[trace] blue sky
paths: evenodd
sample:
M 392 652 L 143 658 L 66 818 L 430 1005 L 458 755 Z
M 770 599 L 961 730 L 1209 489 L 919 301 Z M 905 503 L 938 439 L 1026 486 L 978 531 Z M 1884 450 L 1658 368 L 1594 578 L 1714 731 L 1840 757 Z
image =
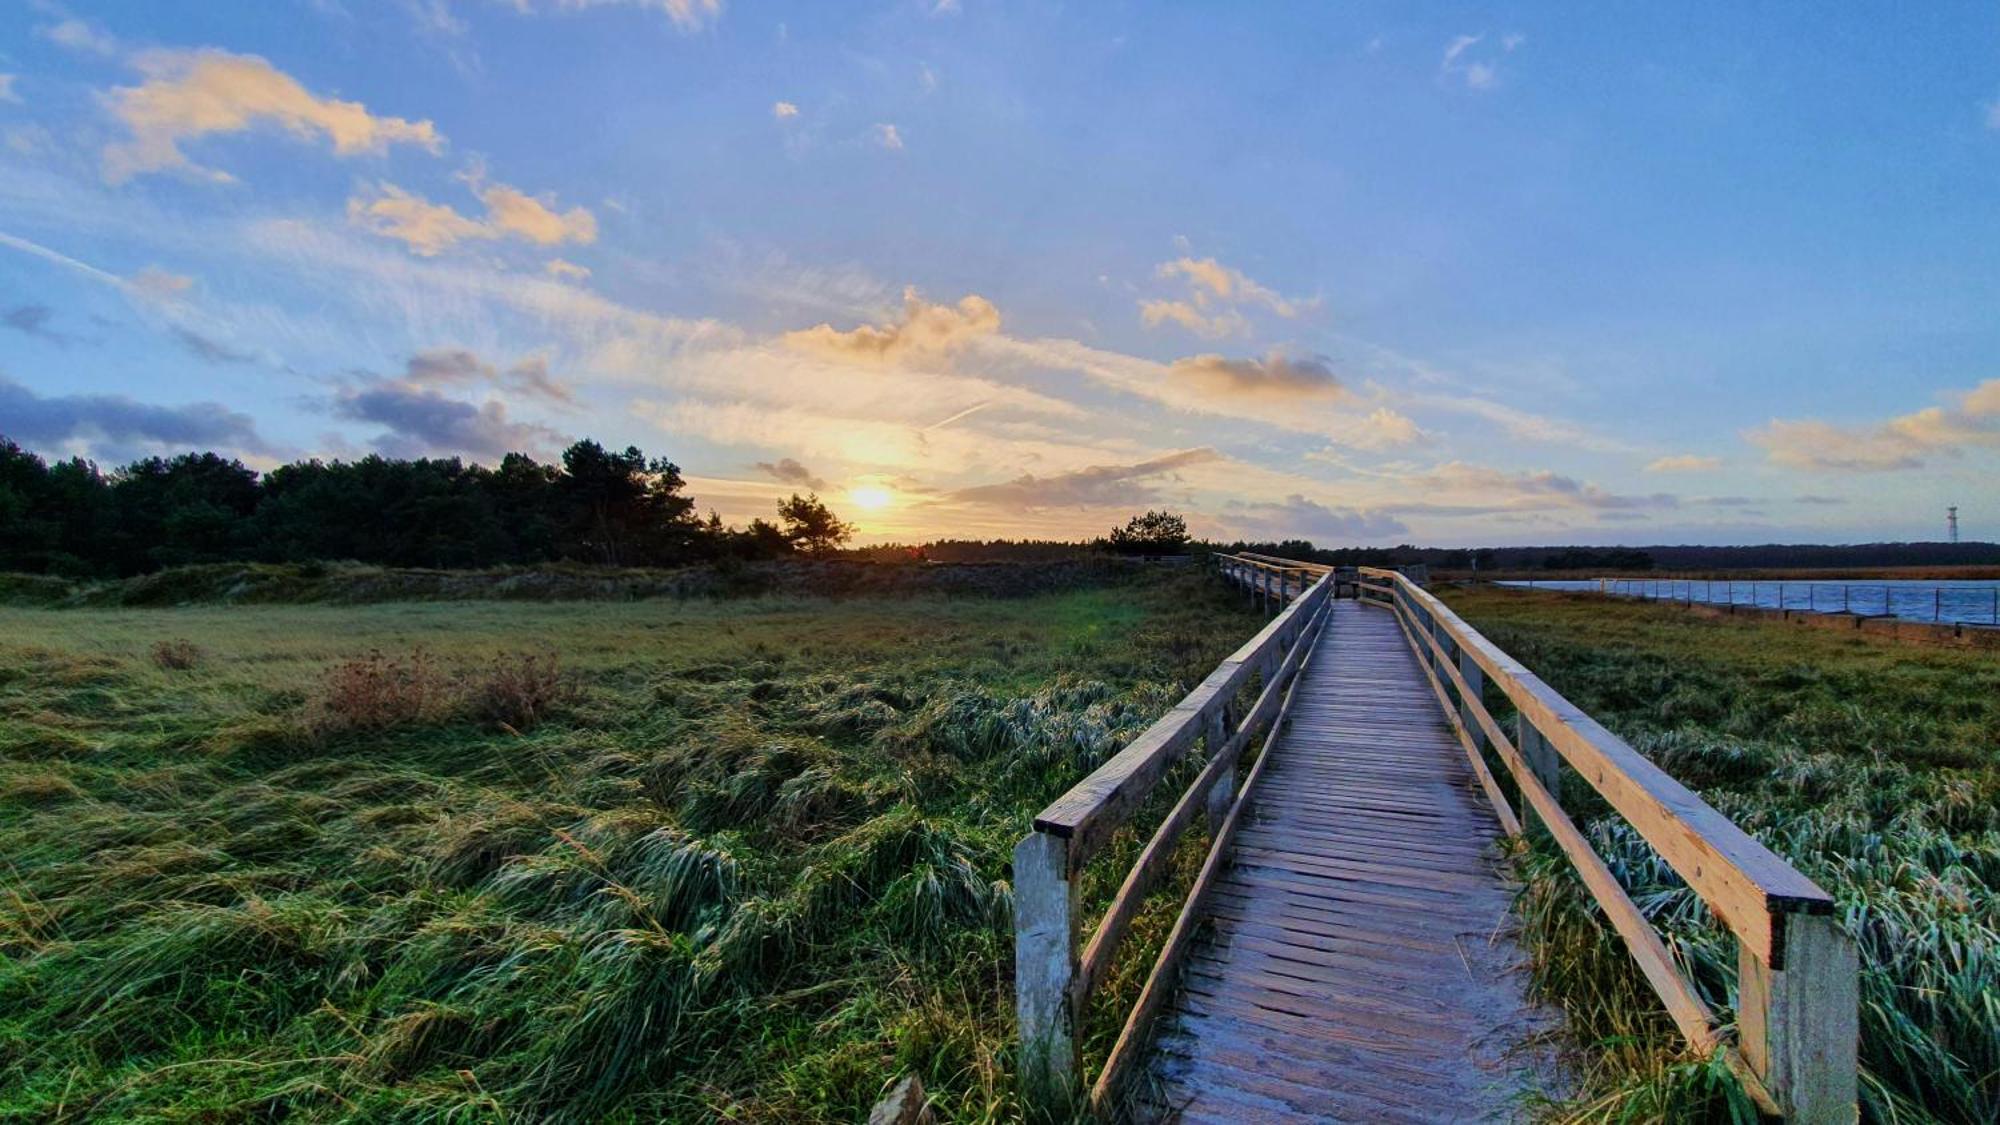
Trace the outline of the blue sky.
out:
M 755 4 L 733 0 L 344 0 L 127 4 L 24 0 L 0 32 L 0 432 L 44 453 L 119 460 L 197 446 L 263 466 L 302 456 L 552 454 L 579 435 L 675 458 L 703 506 L 741 522 L 794 489 L 816 488 L 859 520 L 867 537 L 1094 534 L 1136 508 L 1170 505 L 1208 534 L 1457 543 L 1937 539 L 1948 502 L 1973 536 L 2000 538 L 1993 480 L 2000 426 L 2000 12 L 1994 5 L 1818 6 L 1001 3 Z

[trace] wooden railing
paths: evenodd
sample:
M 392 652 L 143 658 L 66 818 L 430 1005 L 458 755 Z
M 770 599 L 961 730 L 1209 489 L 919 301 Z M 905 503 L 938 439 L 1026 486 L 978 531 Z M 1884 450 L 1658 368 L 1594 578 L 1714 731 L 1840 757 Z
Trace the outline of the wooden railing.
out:
M 1155 963 L 1151 977 L 1089 1095 L 1091 1108 L 1102 1111 L 1141 1044 L 1192 932 L 1194 915 L 1226 849 L 1242 801 L 1254 785 L 1262 757 L 1240 789 L 1235 785 L 1236 766 L 1259 731 L 1268 731 L 1266 747 L 1282 722 L 1290 685 L 1311 651 L 1330 599 L 1334 579 L 1328 567 L 1237 554 L 1218 559 L 1226 575 L 1247 586 L 1278 614 L 1162 718 L 1039 814 L 1013 855 L 1016 950 L 1016 994 L 1021 1050 L 1019 1073 L 1029 1107 L 1048 1115 L 1077 1107 L 1079 1030 L 1094 990 L 1102 983 L 1144 900 L 1166 872 L 1176 846 L 1199 811 L 1206 816 L 1212 844 L 1196 884 Z M 1137 811 L 1169 770 L 1200 744 L 1207 763 L 1153 832 L 1086 944 L 1081 942 L 1078 889 L 1081 873 Z M 1253 684 L 1259 689 L 1253 704 L 1239 710 L 1238 695 Z
M 1834 902 L 1827 893 L 1567 700 L 1473 629 L 1433 596 L 1394 571 L 1360 568 L 1360 594 L 1395 612 L 1504 827 L 1517 834 L 1521 825 L 1484 761 L 1489 748 L 1506 767 L 1535 820 L 1569 858 L 1687 1041 L 1701 1052 L 1720 1051 L 1765 1110 L 1801 1122 L 1853 1121 L 1857 1115 L 1858 969 L 1855 946 L 1833 916 Z M 1559 804 L 1559 773 L 1566 762 L 1659 853 L 1739 941 L 1739 980 L 1735 1027 L 1723 1026 L 1674 961 L 1659 936 Z M 1513 705 L 1517 715 L 1513 739 L 1492 718 L 1482 699 L 1488 677 Z

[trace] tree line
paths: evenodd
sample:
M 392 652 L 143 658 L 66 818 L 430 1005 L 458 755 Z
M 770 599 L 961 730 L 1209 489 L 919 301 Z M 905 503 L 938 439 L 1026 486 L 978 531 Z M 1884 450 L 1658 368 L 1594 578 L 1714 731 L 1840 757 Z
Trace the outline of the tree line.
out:
M 48 461 L 0 436 L 0 570 L 82 577 L 130 576 L 173 566 L 232 561 L 296 562 L 341 559 L 395 566 L 453 568 L 571 562 L 618 566 L 669 566 L 716 560 L 770 558 L 798 551 L 823 553 L 846 541 L 854 531 L 815 495 L 793 495 L 778 506 L 775 520 L 753 519 L 745 528 L 726 527 L 716 514 L 701 518 L 677 466 L 632 447 L 616 452 L 588 439 L 574 443 L 552 464 L 514 452 L 492 468 L 451 458 L 399 459 L 372 455 L 351 461 L 302 460 L 261 473 L 212 452 L 148 458 L 108 471 L 83 458 Z

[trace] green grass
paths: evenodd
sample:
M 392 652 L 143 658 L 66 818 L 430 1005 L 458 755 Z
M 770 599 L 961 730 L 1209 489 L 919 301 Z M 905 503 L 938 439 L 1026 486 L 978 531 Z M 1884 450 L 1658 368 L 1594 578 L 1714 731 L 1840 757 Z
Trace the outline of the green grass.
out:
M 1452 606 L 1480 631 L 1834 894 L 1861 952 L 1863 1102 L 1870 1120 L 1972 1123 L 2000 1120 L 2000 787 L 2000 662 L 1990 653 L 1913 648 L 1783 624 L 1706 620 L 1674 607 L 1479 588 L 1446 592 Z M 1743 1112 L 1740 1089 L 1717 1067 L 1684 1056 L 1650 992 L 1561 859 L 1539 850 L 1529 856 L 1522 906 L 1541 990 L 1567 1008 L 1572 1028 L 1586 1046 L 1586 1094 L 1557 1112 L 1592 1120 L 1726 1120 Z M 1735 944 L 1668 867 L 1574 775 L 1566 772 L 1563 799 L 1710 1002 L 1733 1009 Z
M 0 1111 L 0 1120 L 858 1120 L 893 1077 L 916 1070 L 951 1120 L 1013 1117 L 1009 854 L 1033 812 L 1163 712 L 1258 624 L 1202 575 L 1165 574 L 1115 588 L 1019 598 L 229 606 L 179 609 L 0 609 Z M 1150 913 L 1104 1004 L 1133 992 L 1167 912 Z M 1101 897 L 1121 872 L 1113 856 L 1086 890 Z

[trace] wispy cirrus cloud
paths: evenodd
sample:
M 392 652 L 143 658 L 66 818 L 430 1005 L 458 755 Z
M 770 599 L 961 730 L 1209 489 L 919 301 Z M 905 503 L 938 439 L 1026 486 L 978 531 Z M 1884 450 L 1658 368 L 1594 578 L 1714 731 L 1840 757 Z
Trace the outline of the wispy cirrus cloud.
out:
M 524 13 L 547 12 L 573 12 L 596 8 L 622 7 L 661 13 L 678 29 L 684 32 L 696 32 L 721 17 L 724 7 L 723 0 L 498 0 Z
M 133 56 L 132 63 L 146 80 L 139 86 L 113 88 L 103 100 L 128 137 L 106 147 L 102 154 L 103 175 L 114 185 L 147 173 L 173 172 L 218 182 L 234 181 L 229 173 L 195 164 L 181 148 L 184 143 L 209 136 L 240 133 L 260 125 L 270 125 L 301 139 L 325 139 L 338 157 L 380 153 L 395 144 L 413 145 L 437 153 L 445 141 L 431 121 L 373 114 L 362 103 L 318 96 L 261 57 L 208 48 L 197 50 L 149 50 Z
M 1704 472 L 1719 469 L 1722 465 L 1722 461 L 1719 457 L 1690 454 L 1681 454 L 1658 457 L 1645 466 L 1645 471 L 1654 473 L 1673 472 Z
M 1326 505 L 1294 492 L 1281 502 L 1231 501 L 1224 507 L 1223 518 L 1234 532 L 1246 540 L 1311 539 L 1316 545 L 1329 546 L 1359 542 L 1377 542 L 1409 533 L 1407 525 L 1388 512 Z
M 947 494 L 951 502 L 1032 510 L 1068 507 L 1125 507 L 1156 502 L 1161 495 L 1159 481 L 1186 467 L 1221 460 L 1221 455 L 1212 448 L 1203 447 L 1180 451 L 1130 464 L 1095 465 L 1075 470 L 1041 476 L 1026 474 L 1005 482 L 962 488 Z

